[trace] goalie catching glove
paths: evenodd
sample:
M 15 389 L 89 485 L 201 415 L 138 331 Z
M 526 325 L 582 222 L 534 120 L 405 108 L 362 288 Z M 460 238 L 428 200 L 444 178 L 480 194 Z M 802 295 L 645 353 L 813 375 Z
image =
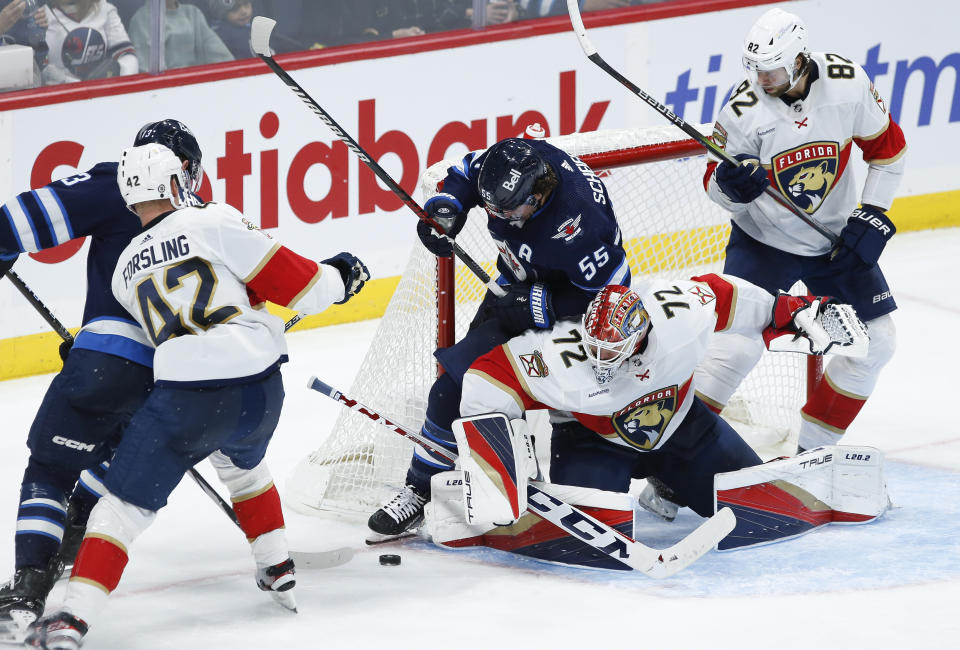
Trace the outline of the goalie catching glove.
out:
M 464 518 L 467 524 L 486 524 L 509 525 L 514 523 L 527 511 L 527 488 L 529 479 L 538 477 L 539 471 L 527 422 L 521 419 L 509 420 L 504 414 L 495 413 L 458 419 L 452 425 L 459 452 L 458 464 L 463 473 L 463 496 Z
M 321 262 L 324 264 L 333 267 L 340 273 L 344 286 L 344 298 L 334 304 L 343 304 L 359 292 L 370 277 L 367 267 L 360 259 L 347 252 L 342 252 Z
M 843 356 L 862 357 L 866 355 L 869 341 L 866 329 L 851 305 L 836 303 L 833 298 L 824 296 L 794 296 L 780 292 L 775 301 L 771 324 L 763 331 L 763 338 L 770 351 L 789 351 L 817 355 L 831 353 Z
M 467 217 L 459 200 L 451 194 L 441 193 L 430 198 L 424 205 L 424 210 L 434 222 L 442 228 L 444 233 L 439 232 L 430 222 L 422 219 L 417 223 L 417 234 L 424 246 L 437 257 L 450 257 L 453 253 L 453 241 L 465 225 Z

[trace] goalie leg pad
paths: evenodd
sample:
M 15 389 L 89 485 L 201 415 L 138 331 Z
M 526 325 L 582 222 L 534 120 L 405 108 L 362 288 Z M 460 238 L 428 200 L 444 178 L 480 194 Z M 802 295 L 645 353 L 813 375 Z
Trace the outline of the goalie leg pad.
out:
M 890 506 L 883 474 L 883 454 L 872 447 L 829 446 L 814 449 L 794 457 L 715 476 L 715 508 L 728 506 L 734 511 L 737 521 L 735 529 L 716 545 L 718 550 L 730 550 L 780 541 L 794 537 L 830 523 L 852 524 L 867 523 L 881 516 Z
M 528 479 L 537 475 L 536 461 L 526 422 L 518 419 L 511 422 L 503 414 L 487 414 L 457 420 L 452 424 L 459 451 L 459 465 L 463 472 L 464 513 L 467 523 L 497 523 L 506 525 L 516 522 L 526 510 Z
M 462 471 L 450 471 L 433 476 L 431 501 L 426 507 L 426 521 L 424 529 L 434 543 L 446 548 L 459 549 L 485 547 L 516 554 L 542 561 L 582 567 L 618 570 L 630 570 L 626 565 L 600 552 L 568 532 L 529 512 L 523 514 L 517 522 L 509 526 L 497 526 L 490 524 L 467 524 L 464 520 L 461 492 Z M 549 484 L 550 492 L 570 503 L 576 503 L 578 508 L 626 535 L 633 537 L 638 508 L 635 498 L 630 495 L 576 486 Z

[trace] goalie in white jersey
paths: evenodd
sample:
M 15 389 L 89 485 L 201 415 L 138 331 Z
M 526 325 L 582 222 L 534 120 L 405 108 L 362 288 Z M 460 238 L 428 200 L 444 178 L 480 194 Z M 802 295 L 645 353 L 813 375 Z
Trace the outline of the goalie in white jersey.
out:
M 759 464 L 761 460 L 730 426 L 696 397 L 694 373 L 716 332 L 735 332 L 767 343 L 771 350 L 809 353 L 864 354 L 867 338 L 852 308 L 822 297 L 776 296 L 738 278 L 709 274 L 686 281 L 653 280 L 633 290 L 616 284 L 605 287 L 591 303 L 582 321 L 562 321 L 549 330 L 533 330 L 510 340 L 474 362 L 464 377 L 461 416 L 498 412 L 515 421 L 527 410 L 547 408 L 568 411 L 592 433 L 552 439 L 549 482 L 626 493 L 633 478 L 655 478 L 676 505 L 688 506 L 704 518 L 713 515 L 713 475 Z M 672 519 L 668 504 L 656 513 Z
M 732 213 L 732 231 L 726 251 L 725 273 L 744 278 L 774 294 L 801 279 L 812 293 L 830 295 L 853 306 L 868 328 L 871 342 L 866 358 L 835 358 L 803 407 L 799 446 L 805 449 L 838 442 L 873 390 L 880 371 L 895 351 L 895 329 L 890 314 L 897 307 L 877 262 L 895 227 L 885 212 L 891 205 L 905 165 L 906 140 L 861 66 L 840 55 L 808 52 L 805 26 L 797 16 L 772 8 L 753 25 L 743 45 L 743 62 L 749 77 L 738 86 L 716 120 L 712 140 L 743 163 L 709 162 L 704 180 L 709 197 Z M 758 341 L 736 336 L 718 337 L 697 377 L 697 393 L 718 413 L 763 353 Z M 771 183 L 785 198 L 840 237 L 837 247 L 763 190 Z M 849 161 L 855 143 L 869 166 L 858 208 L 856 183 Z
M 185 473 L 196 463 L 209 456 L 230 493 L 239 522 L 250 542 L 256 565 L 256 583 L 284 606 L 293 610 L 294 563 L 289 558 L 279 497 L 263 457 L 280 415 L 284 395 L 279 367 L 287 359 L 283 321 L 265 311 L 265 300 L 313 314 L 355 296 L 369 276 L 363 263 L 346 252 L 318 264 L 285 248 L 228 205 L 213 203 L 201 204 L 192 196 L 181 160 L 167 147 L 155 143 L 125 149 L 118 167 L 118 182 L 126 203 L 139 216 L 144 228 L 121 254 L 113 278 L 113 292 L 143 328 L 156 347 L 154 370 L 155 386 L 143 407 L 132 417 L 103 482 L 107 491 L 92 511 L 61 610 L 37 622 L 28 643 L 41 648 L 75 649 L 121 578 L 130 544 L 153 520 Z

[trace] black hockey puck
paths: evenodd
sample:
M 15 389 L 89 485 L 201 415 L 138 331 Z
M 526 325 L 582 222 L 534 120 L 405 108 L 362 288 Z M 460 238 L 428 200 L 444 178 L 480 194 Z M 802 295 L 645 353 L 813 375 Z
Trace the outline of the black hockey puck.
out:
M 383 554 L 379 556 L 379 561 L 381 565 L 388 566 L 397 566 L 401 564 L 401 559 L 400 555 L 392 554 Z

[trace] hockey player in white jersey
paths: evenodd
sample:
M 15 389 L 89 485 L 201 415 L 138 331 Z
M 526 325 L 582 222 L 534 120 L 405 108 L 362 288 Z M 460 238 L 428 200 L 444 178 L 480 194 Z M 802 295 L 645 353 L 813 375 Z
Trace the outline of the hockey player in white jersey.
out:
M 905 139 L 862 67 L 839 54 L 809 53 L 805 25 L 796 15 L 772 8 L 753 25 L 744 41 L 742 59 L 748 75 L 723 107 L 714 127 L 712 141 L 742 162 L 740 166 L 709 161 L 704 180 L 709 197 L 731 212 L 732 231 L 726 251 L 724 273 L 743 278 L 775 294 L 802 279 L 812 293 L 835 296 L 841 302 L 851 304 L 868 327 L 871 343 L 866 358 L 837 357 L 826 368 L 824 377 L 804 403 L 799 443 L 801 450 L 838 442 L 873 390 L 880 371 L 895 351 L 895 329 L 890 314 L 897 306 L 877 262 L 887 241 L 897 229 L 884 212 L 890 207 L 904 167 Z M 697 377 L 697 394 L 718 413 L 763 353 L 759 340 L 732 335 L 717 337 Z M 786 199 L 839 236 L 837 247 L 763 191 L 771 182 Z M 856 143 L 869 167 L 858 207 L 856 182 L 849 161 Z
M 278 422 L 284 395 L 279 367 L 286 359 L 283 321 L 264 310 L 265 300 L 313 314 L 358 293 L 369 276 L 363 262 L 345 252 L 318 264 L 282 246 L 231 207 L 214 203 L 198 205 L 189 192 L 181 161 L 166 147 L 156 143 L 125 149 L 116 174 L 126 204 L 138 214 L 144 227 L 120 256 L 112 281 L 114 295 L 133 315 L 156 346 L 154 365 L 155 387 L 142 408 L 132 417 L 103 482 L 107 492 L 93 508 L 61 609 L 35 623 L 27 645 L 64 650 L 77 647 L 121 578 L 130 544 L 146 529 L 189 467 L 212 454 L 212 462 L 229 490 L 239 522 L 249 540 L 256 562 L 256 585 L 293 611 L 294 564 L 289 558 L 279 497 L 263 457 Z
M 864 354 L 867 338 L 853 310 L 826 297 L 780 295 L 776 297 L 739 278 L 709 274 L 686 281 L 653 280 L 633 289 L 609 284 L 594 298 L 581 322 L 562 321 L 549 330 L 533 330 L 510 340 L 474 362 L 465 376 L 460 410 L 463 417 L 499 411 L 514 421 L 527 410 L 547 408 L 568 411 L 591 432 L 551 447 L 550 482 L 627 493 L 632 478 L 654 478 L 664 485 L 673 502 L 706 517 L 713 515 L 713 475 L 759 464 L 761 459 L 724 420 L 709 409 L 695 394 L 695 371 L 716 332 L 733 332 L 768 343 L 770 350 L 821 353 Z

